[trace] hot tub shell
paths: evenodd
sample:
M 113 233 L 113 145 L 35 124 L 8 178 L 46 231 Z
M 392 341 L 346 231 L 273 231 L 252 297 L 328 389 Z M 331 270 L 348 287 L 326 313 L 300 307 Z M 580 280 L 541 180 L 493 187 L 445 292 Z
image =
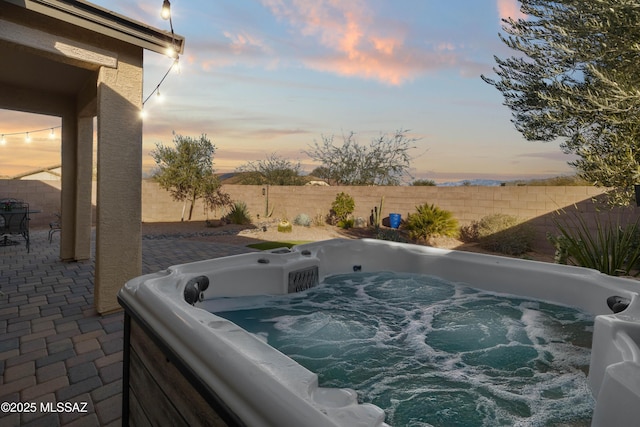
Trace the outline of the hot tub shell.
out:
M 592 426 L 633 426 L 640 417 L 640 313 L 637 300 L 640 281 L 608 276 L 590 269 L 376 240 L 337 239 L 297 246 L 293 250 L 244 254 L 174 266 L 160 272 L 139 277 L 126 283 L 117 297 L 125 310 L 125 351 L 123 423 L 164 425 L 171 419 L 172 425 L 327 426 L 385 426 L 383 410 L 369 404 L 358 404 L 354 390 L 320 388 L 316 375 L 235 324 L 185 301 L 185 285 L 196 276 L 207 276 L 210 284 L 200 297 L 207 299 L 222 297 L 288 293 L 292 287 L 292 277 L 309 277 L 314 280 L 340 273 L 390 271 L 429 274 L 489 291 L 539 299 L 577 307 L 596 315 L 588 382 L 596 402 Z M 629 308 L 614 315 L 605 302 L 612 294 L 630 299 Z

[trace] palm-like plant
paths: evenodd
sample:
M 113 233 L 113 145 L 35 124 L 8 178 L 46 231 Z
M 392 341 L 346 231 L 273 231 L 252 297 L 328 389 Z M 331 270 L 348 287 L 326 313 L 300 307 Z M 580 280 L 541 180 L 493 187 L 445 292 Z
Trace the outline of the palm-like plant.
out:
M 424 203 L 426 204 L 416 207 L 416 213 L 409 214 L 407 219 L 402 223 L 402 228 L 408 231 L 409 237 L 413 240 L 427 240 L 432 237 L 444 236 L 449 237 L 454 237 L 458 235 L 459 227 L 458 222 L 450 211 L 443 210 L 433 204 Z

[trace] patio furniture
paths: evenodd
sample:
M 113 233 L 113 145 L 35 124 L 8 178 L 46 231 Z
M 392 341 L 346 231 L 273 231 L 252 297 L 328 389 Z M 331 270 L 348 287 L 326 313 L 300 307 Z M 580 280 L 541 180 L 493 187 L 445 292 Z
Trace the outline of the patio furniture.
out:
M 54 213 L 54 215 L 58 219 L 49 223 L 50 229 L 48 235 L 48 240 L 51 245 L 52 241 L 52 238 L 55 233 L 61 231 L 61 215 L 58 213 Z
M 25 240 L 28 254 L 30 251 L 29 227 L 30 213 L 35 213 L 39 211 L 30 211 L 29 204 L 15 199 L 0 199 L 0 237 L 3 237 L 0 241 L 0 246 L 7 246 L 19 244 L 20 243 L 9 238 L 13 235 L 21 235 Z

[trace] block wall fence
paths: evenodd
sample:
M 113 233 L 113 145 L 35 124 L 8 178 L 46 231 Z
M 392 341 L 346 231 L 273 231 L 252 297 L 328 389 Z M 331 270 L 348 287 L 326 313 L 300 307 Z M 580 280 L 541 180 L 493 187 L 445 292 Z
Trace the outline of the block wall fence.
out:
M 488 187 L 472 186 L 450 187 L 411 186 L 385 187 L 341 186 L 337 187 L 317 186 L 264 186 L 224 185 L 223 190 L 229 194 L 233 200 L 245 202 L 255 222 L 264 222 L 268 211 L 271 215 L 270 219 L 286 218 L 292 220 L 301 212 L 313 217 L 327 214 L 337 194 L 343 192 L 350 194 L 355 200 L 355 216 L 368 220 L 375 205 L 379 206 L 382 196 L 384 200 L 382 213 L 385 217 L 392 213 L 400 213 L 404 219 L 420 204 L 429 203 L 450 211 L 462 226 L 490 214 L 499 213 L 514 215 L 531 223 L 537 230 L 537 243 L 546 243 L 545 233 L 555 230 L 554 220 L 558 210 L 574 211 L 574 205 L 584 214 L 588 221 L 592 221 L 598 209 L 593 200 L 602 197 L 606 190 L 601 188 L 582 186 L 520 186 Z M 32 215 L 31 227 L 47 227 L 55 212 L 60 210 L 60 181 L 0 180 L 0 197 L 15 197 L 29 202 L 32 209 L 41 210 L 40 214 Z M 152 181 L 145 180 L 142 184 L 142 222 L 179 222 L 182 215 L 183 203 L 172 200 L 171 195 Z M 226 213 L 206 211 L 202 203 L 197 202 L 193 212 L 192 220 L 199 221 L 218 218 Z M 632 207 L 613 210 L 612 217 L 621 216 L 625 222 L 640 215 L 640 208 Z M 95 187 L 93 193 L 95 205 Z

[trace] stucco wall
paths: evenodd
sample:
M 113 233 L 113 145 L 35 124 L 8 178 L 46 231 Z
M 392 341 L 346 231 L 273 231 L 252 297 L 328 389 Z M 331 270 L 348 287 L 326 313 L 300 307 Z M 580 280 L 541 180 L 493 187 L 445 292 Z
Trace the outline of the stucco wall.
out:
M 344 191 L 354 197 L 356 206 L 355 214 L 368 220 L 372 208 L 380 204 L 380 199 L 384 196 L 383 216 L 399 212 L 403 218 L 415 210 L 417 204 L 432 203 L 443 209 L 450 210 L 462 225 L 494 213 L 503 213 L 517 216 L 528 221 L 538 229 L 537 244 L 546 245 L 545 232 L 555 230 L 553 220 L 558 209 L 573 210 L 574 205 L 586 214 L 587 220 L 592 220 L 596 207 L 590 200 L 603 194 L 604 190 L 592 187 L 537 187 L 533 186 L 511 187 L 358 187 L 309 187 L 269 186 L 268 191 L 269 210 L 272 214 L 271 218 L 287 218 L 292 220 L 301 212 L 313 217 L 327 214 L 337 193 Z M 32 215 L 32 227 L 46 227 L 60 207 L 60 181 L 34 181 L 0 180 L 0 197 L 14 197 L 28 201 L 33 209 L 41 210 L 40 214 Z M 170 194 L 151 181 L 145 180 L 142 184 L 142 222 L 163 222 L 180 221 L 183 203 L 172 200 Z M 267 186 L 226 185 L 223 189 L 230 194 L 233 200 L 245 202 L 254 220 L 264 220 L 267 198 Z M 213 219 L 222 216 L 225 212 L 207 212 L 199 201 L 193 211 L 193 220 Z M 619 215 L 635 218 L 640 208 L 631 207 L 613 212 L 613 218 Z M 92 200 L 95 205 L 95 187 Z
M 285 218 L 292 220 L 302 212 L 313 218 L 317 215 L 326 216 L 337 194 L 344 191 L 355 199 L 355 215 L 368 221 L 373 207 L 379 205 L 383 196 L 384 202 L 382 211 L 384 218 L 391 213 L 400 213 L 403 218 L 414 212 L 417 205 L 429 203 L 452 212 L 462 226 L 488 215 L 498 213 L 513 215 L 529 222 L 536 230 L 535 248 L 552 253 L 553 249 L 547 239 L 547 233 L 557 234 L 556 220 L 558 211 L 574 212 L 577 207 L 587 223 L 594 224 L 597 207 L 592 200 L 603 195 L 606 190 L 593 187 L 579 186 L 553 187 L 549 186 L 461 187 L 373 187 L 351 186 L 331 187 L 309 186 L 265 186 L 226 185 L 222 189 L 231 195 L 233 200 L 245 202 L 253 219 L 259 221 L 264 219 L 268 201 L 271 218 Z M 142 188 L 143 201 L 142 216 L 145 222 L 179 221 L 182 215 L 183 203 L 173 201 L 169 194 L 152 181 L 144 181 Z M 194 209 L 192 220 L 219 218 L 225 212 L 207 212 L 201 203 L 197 203 Z M 634 206 L 623 209 L 614 209 L 610 214 L 613 220 L 620 218 L 625 222 L 639 215 Z
M 356 209 L 354 215 L 368 219 L 374 206 L 378 206 L 384 196 L 383 214 L 399 213 L 405 218 L 407 214 L 415 211 L 416 204 L 432 203 L 443 209 L 450 210 L 463 225 L 490 214 L 501 213 L 515 215 L 524 219 L 529 219 L 546 215 L 560 208 L 564 208 L 602 194 L 604 190 L 593 187 L 536 187 L 532 186 L 512 187 L 409 187 L 373 187 L 351 186 L 332 187 L 310 186 L 268 186 L 269 211 L 273 210 L 272 217 L 293 219 L 298 213 L 305 213 L 313 217 L 318 213 L 326 216 L 338 192 L 345 192 L 351 195 L 355 200 Z M 143 181 L 143 221 L 149 222 L 168 221 L 180 221 L 183 203 L 172 200 L 169 194 L 150 181 Z M 254 218 L 258 215 L 264 218 L 267 200 L 265 186 L 225 185 L 223 189 L 236 201 L 244 201 Z M 193 215 L 194 220 L 219 217 L 221 212 L 207 214 L 201 203 L 197 203 Z

